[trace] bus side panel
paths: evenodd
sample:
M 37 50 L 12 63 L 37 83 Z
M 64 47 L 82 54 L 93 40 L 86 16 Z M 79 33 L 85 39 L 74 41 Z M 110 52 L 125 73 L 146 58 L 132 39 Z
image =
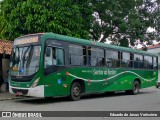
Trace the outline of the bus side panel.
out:
M 146 71 L 148 70 L 145 71 L 144 69 L 143 74 L 143 75 L 141 79 L 142 79 L 141 84 L 141 88 L 145 88 L 153 86 L 157 85 L 156 84 L 156 82 L 158 78 L 158 72 L 155 70 L 150 70 Z M 140 71 L 139 70 L 139 72 L 140 72 Z
M 70 71 L 70 75 L 73 76 L 74 79 L 81 79 L 85 81 L 86 85 L 86 91 L 87 93 L 94 92 L 101 92 L 110 91 L 127 90 L 132 89 L 134 80 L 138 79 L 140 80 L 141 88 L 143 88 L 153 86 L 155 85 L 157 78 L 156 72 L 154 71 L 137 70 L 127 69 L 123 69 L 105 68 L 75 68 L 77 69 L 72 68 L 74 69 Z
M 51 74 L 47 76 L 44 76 L 45 92 L 45 97 L 49 97 L 54 96 L 52 97 L 57 96 L 65 96 L 69 94 L 68 91 L 69 87 L 68 89 L 69 85 L 67 84 L 66 83 L 66 78 L 65 71 L 60 71 L 62 72 L 56 72 L 58 73 Z
M 63 71 L 52 74 L 49 75 L 44 77 L 45 89 L 45 96 L 67 96 L 70 94 L 70 90 L 71 84 L 73 81 L 74 80 L 80 80 L 84 81 L 85 85 L 85 93 L 100 92 L 115 91 L 124 90 L 128 90 L 132 89 L 133 84 L 134 80 L 139 79 L 141 83 L 141 88 L 147 88 L 145 87 L 155 86 L 157 79 L 157 74 L 159 74 L 155 71 L 134 70 L 128 69 L 123 69 L 117 68 L 119 69 L 111 68 L 81 68 L 75 67 L 77 68 L 71 68 L 67 70 L 63 70 Z
M 141 88 L 152 87 L 150 86 L 155 86 L 157 79 L 157 74 L 159 74 L 155 71 L 151 71 L 139 70 L 130 70 L 120 69 L 117 73 L 122 75 L 119 75 L 112 80 L 110 80 L 109 84 L 105 89 L 104 91 L 111 91 L 124 90 L 128 90 L 132 89 L 134 80 L 140 79 L 138 80 L 140 80 Z

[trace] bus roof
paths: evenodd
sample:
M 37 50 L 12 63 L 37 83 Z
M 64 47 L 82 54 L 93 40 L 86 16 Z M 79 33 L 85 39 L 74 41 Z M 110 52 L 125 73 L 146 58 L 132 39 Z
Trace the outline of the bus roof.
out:
M 135 49 L 124 47 L 113 45 L 100 42 L 97 42 L 85 39 L 71 37 L 63 35 L 56 34 L 54 33 L 45 33 L 43 37 L 46 39 L 48 38 L 52 38 L 56 40 L 60 40 L 70 42 L 79 43 L 77 44 L 91 45 L 100 47 L 104 47 L 109 49 L 113 49 L 115 50 L 128 52 L 142 54 L 154 56 L 159 56 L 156 54 L 145 51 Z

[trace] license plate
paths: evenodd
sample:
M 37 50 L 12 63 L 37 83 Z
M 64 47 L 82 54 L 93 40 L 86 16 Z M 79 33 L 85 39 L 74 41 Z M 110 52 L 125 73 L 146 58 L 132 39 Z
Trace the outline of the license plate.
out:
M 23 95 L 22 92 L 16 92 L 16 95 Z

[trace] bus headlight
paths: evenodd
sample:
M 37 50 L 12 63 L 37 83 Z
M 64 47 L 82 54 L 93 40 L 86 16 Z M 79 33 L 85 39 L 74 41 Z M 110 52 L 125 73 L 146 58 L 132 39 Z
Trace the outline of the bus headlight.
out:
M 31 87 L 33 88 L 33 87 L 37 86 L 38 83 L 40 79 L 40 77 L 38 77 L 33 83 Z

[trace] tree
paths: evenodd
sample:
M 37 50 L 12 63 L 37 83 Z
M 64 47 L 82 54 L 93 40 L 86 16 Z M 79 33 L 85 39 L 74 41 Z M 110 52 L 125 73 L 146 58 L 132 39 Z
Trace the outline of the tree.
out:
M 89 38 L 89 30 L 91 26 L 92 13 L 92 9 L 89 5 L 89 1 L 87 0 L 49 0 L 4 0 L 0 2 L 0 26 L 1 26 L 0 30 L 0 34 L 1 38 L 13 40 L 15 38 L 22 35 L 27 34 L 42 32 L 52 32 L 65 35 L 84 38 Z
M 123 41 L 124 42 L 125 42 L 127 38 L 133 46 L 136 39 L 144 40 L 148 27 L 152 27 L 157 25 L 154 21 L 154 17 L 157 13 L 156 8 L 155 10 L 156 5 L 155 2 L 157 1 L 143 0 L 96 0 L 92 0 L 92 2 L 93 8 L 95 12 L 94 17 L 95 15 L 94 20 L 92 26 L 91 34 L 94 40 L 98 40 L 102 42 L 106 42 L 106 38 L 111 40 L 113 44 L 122 45 L 124 45 Z

